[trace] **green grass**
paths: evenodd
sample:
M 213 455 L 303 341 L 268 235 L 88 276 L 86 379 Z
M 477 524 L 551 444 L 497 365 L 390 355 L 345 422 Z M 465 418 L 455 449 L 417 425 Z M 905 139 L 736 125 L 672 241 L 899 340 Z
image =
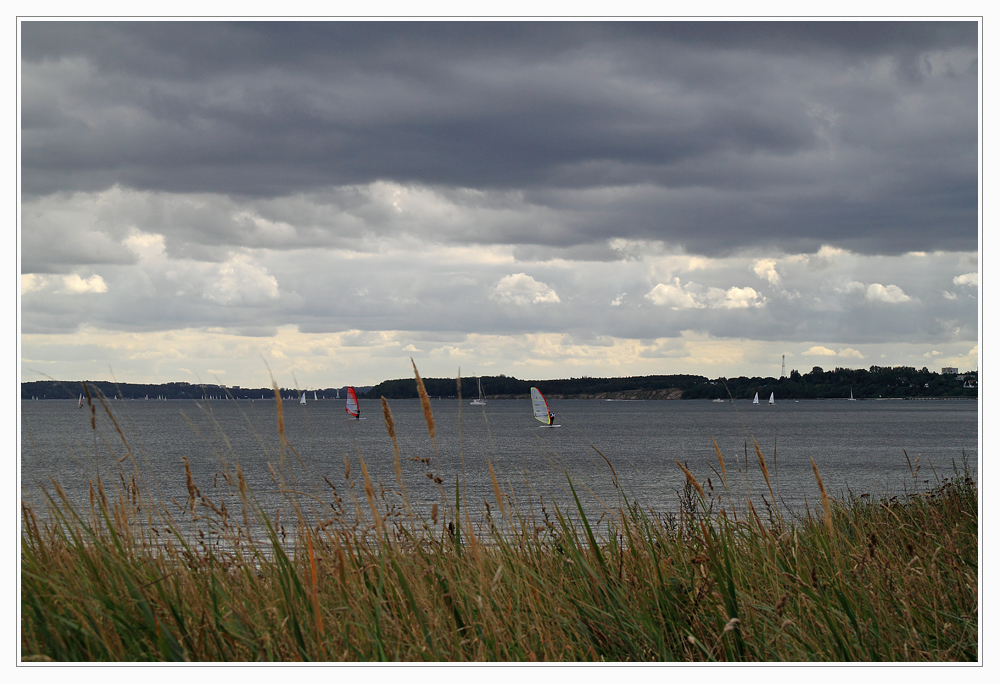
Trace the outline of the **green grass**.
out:
M 402 481 L 395 490 L 369 480 L 362 461 L 364 490 L 353 502 L 368 524 L 338 518 L 321 522 L 301 508 L 295 520 L 276 521 L 260 508 L 238 469 L 225 477 L 239 496 L 241 511 L 226 510 L 221 485 L 205 494 L 190 480 L 183 512 L 174 513 L 134 481 L 94 482 L 88 507 L 76 505 L 54 484 L 42 515 L 23 502 L 21 546 L 21 658 L 25 661 L 793 661 L 978 661 L 978 490 L 969 473 L 958 469 L 929 492 L 888 500 L 864 496 L 838 501 L 798 519 L 785 518 L 773 507 L 763 514 L 727 493 L 710 502 L 692 473 L 679 511 L 671 515 L 643 509 L 622 492 L 622 506 L 603 515 L 599 526 L 585 515 L 570 479 L 573 510 L 552 503 L 542 516 L 521 510 L 496 482 L 487 513 L 474 519 L 457 483 L 431 511 L 419 512 L 407 502 Z

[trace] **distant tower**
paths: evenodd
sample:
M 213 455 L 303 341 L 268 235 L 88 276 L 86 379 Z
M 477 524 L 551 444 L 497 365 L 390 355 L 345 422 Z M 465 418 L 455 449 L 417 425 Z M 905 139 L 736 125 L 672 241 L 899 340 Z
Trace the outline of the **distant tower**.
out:
M 782 357 L 781 374 L 780 378 L 785 378 L 785 356 L 783 353 Z

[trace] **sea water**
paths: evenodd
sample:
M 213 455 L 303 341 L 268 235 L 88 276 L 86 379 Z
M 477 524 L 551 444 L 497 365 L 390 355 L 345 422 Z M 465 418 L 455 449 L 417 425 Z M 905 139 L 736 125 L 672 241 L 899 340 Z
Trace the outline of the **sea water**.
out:
M 627 501 L 661 514 L 678 511 L 686 479 L 677 462 L 686 465 L 718 507 L 737 507 L 749 498 L 760 508 L 764 500 L 795 513 L 821 500 L 812 467 L 814 461 L 829 495 L 844 497 L 865 494 L 901 497 L 931 488 L 967 465 L 974 478 L 978 472 L 978 404 L 968 400 L 911 401 L 779 400 L 773 405 L 739 402 L 548 400 L 560 428 L 545 428 L 532 417 L 530 400 L 490 400 L 484 408 L 453 399 L 431 400 L 435 432 L 432 440 L 418 399 L 389 401 L 398 442 L 402 485 L 397 481 L 394 450 L 379 401 L 361 400 L 363 421 L 349 419 L 343 401 L 283 402 L 281 424 L 276 401 L 114 401 L 80 409 L 75 401 L 24 401 L 21 406 L 21 477 L 23 498 L 38 507 L 55 480 L 75 502 L 86 502 L 90 485 L 99 476 L 105 484 L 134 479 L 178 513 L 188 499 L 184 458 L 190 466 L 194 483 L 203 494 L 234 493 L 237 463 L 260 506 L 270 514 L 286 515 L 293 500 L 319 520 L 333 515 L 337 498 L 349 510 L 367 509 L 362 462 L 381 502 L 399 502 L 402 490 L 418 514 L 426 516 L 432 505 L 455 506 L 456 497 L 478 514 L 496 504 L 490 465 L 505 496 L 525 512 L 576 512 L 577 500 L 593 520 Z M 770 475 L 770 489 L 762 476 L 758 448 Z

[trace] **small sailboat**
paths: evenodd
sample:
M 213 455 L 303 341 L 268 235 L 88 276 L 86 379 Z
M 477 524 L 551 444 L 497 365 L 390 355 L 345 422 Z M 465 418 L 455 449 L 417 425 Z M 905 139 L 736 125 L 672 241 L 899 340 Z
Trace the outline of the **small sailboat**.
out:
M 347 389 L 346 412 L 356 420 L 365 420 L 360 415 L 360 407 L 354 387 L 350 387 Z
M 306 405 L 307 402 L 305 393 L 302 393 L 299 403 L 301 405 Z
M 79 394 L 78 408 L 82 408 L 83 406 L 83 394 Z
M 561 427 L 559 425 L 554 424 L 554 416 L 549 409 L 548 405 L 544 397 L 536 387 L 530 387 L 532 406 L 534 417 L 539 421 L 543 423 L 542 427 Z
M 317 393 L 314 390 L 314 401 L 318 401 Z
M 774 405 L 775 403 L 774 393 L 772 392 L 770 395 L 768 402 L 769 405 Z
M 752 402 L 755 405 L 759 404 L 758 392 L 757 394 L 756 391 Z
M 340 389 L 336 389 L 336 399 L 340 400 L 339 390 Z
M 471 401 L 469 405 L 484 406 L 486 402 L 483 392 L 481 383 L 481 379 L 477 379 L 478 381 L 478 385 L 479 397 Z
M 850 394 L 849 401 L 856 401 L 856 400 L 853 396 L 853 388 L 851 388 Z

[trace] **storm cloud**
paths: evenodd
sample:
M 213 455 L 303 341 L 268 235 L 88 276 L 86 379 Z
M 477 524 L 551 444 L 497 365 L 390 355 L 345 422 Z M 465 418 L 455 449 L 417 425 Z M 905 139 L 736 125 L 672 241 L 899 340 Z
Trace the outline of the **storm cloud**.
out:
M 677 358 L 681 351 L 662 340 L 751 340 L 765 349 L 793 348 L 862 362 L 874 353 L 863 345 L 954 345 L 927 358 L 965 354 L 978 340 L 979 23 L 972 21 L 810 22 L 185 22 L 21 21 L 21 302 L 26 356 L 44 363 L 40 349 L 60 335 L 115 330 L 155 337 L 182 330 L 276 342 L 287 329 L 302 335 L 333 335 L 344 350 L 357 339 L 376 340 L 385 354 L 438 352 L 444 365 L 463 358 L 483 364 L 490 335 L 534 352 L 530 336 L 563 335 L 563 343 L 544 348 L 564 361 L 613 347 L 636 358 Z M 696 372 L 707 356 L 685 352 Z

